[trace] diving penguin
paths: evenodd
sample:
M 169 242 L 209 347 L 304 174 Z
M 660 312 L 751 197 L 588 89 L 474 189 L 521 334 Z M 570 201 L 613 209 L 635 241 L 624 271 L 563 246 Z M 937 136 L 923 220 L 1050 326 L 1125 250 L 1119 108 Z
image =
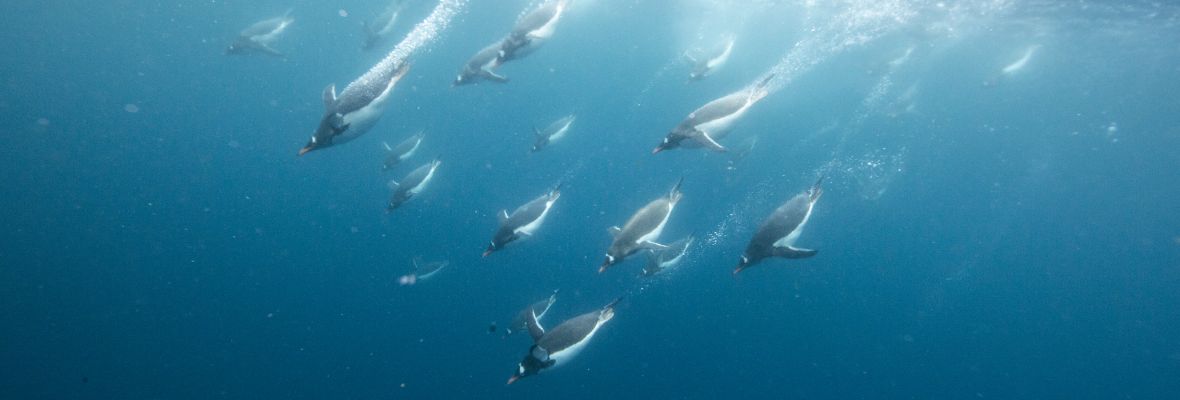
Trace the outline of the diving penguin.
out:
M 539 322 L 556 301 L 559 290 L 554 290 L 550 296 L 543 300 L 535 302 L 520 312 L 509 327 L 506 329 L 507 335 L 511 335 L 517 331 L 526 331 L 528 328 L 528 318 L 534 318 Z
M 549 0 L 519 20 L 501 47 L 498 58 L 501 63 L 521 58 L 536 50 L 543 42 L 552 37 L 557 23 L 569 3 L 569 0 Z
M 529 332 L 535 343 L 530 347 L 529 352 L 518 365 L 517 371 L 508 379 L 507 384 L 511 384 L 522 378 L 537 374 L 542 370 L 566 363 L 577 355 L 588 343 L 599 329 L 614 316 L 614 307 L 622 298 L 618 298 L 599 310 L 586 313 L 568 320 L 546 332 L 541 326 L 533 314 L 527 319 Z
M 389 36 L 393 29 L 400 13 L 404 5 L 404 0 L 393 0 L 382 12 L 375 16 L 373 20 L 363 23 L 362 26 L 365 36 L 365 40 L 361 50 L 370 50 L 381 44 Z
M 407 175 L 400 183 L 391 180 L 389 185 L 394 191 L 389 201 L 387 211 L 393 211 L 422 191 L 431 180 L 441 162 L 438 158 L 419 167 Z
M 691 55 L 686 54 L 686 56 L 693 65 L 692 70 L 689 75 L 690 81 L 699 81 L 710 75 L 726 63 L 732 51 L 736 39 L 731 36 L 726 41 L 718 50 L 715 54 L 694 57 Z
M 649 253 L 648 262 L 641 272 L 641 276 L 650 277 L 676 267 L 683 259 L 694 241 L 694 237 L 691 235 L 683 239 L 668 244 L 666 249 L 654 250 Z
M 560 196 L 560 183 L 547 193 L 517 208 L 512 214 L 508 214 L 507 210 L 503 210 L 498 214 L 500 226 L 483 255 L 485 257 L 502 248 L 509 243 L 518 239 L 522 236 L 532 236 L 541 225 L 553 205 Z
M 261 53 L 279 57 L 285 57 L 282 53 L 270 47 L 270 43 L 279 37 L 293 23 L 293 19 L 290 15 L 290 9 L 283 16 L 267 19 L 253 24 L 240 32 L 238 36 L 225 50 L 225 54 L 236 55 L 255 53 Z
M 812 213 L 815 204 L 822 194 L 821 184 L 823 176 L 807 191 L 795 196 L 775 210 L 762 224 L 749 243 L 737 266 L 733 272 L 735 275 L 769 257 L 796 258 L 806 258 L 814 256 L 818 251 L 793 247 Z
M 576 118 L 576 115 L 569 115 L 552 123 L 543 130 L 538 129 L 534 127 L 535 136 L 535 140 L 531 150 L 533 152 L 537 152 L 549 144 L 563 138 Z
M 616 226 L 608 229 L 613 236 L 613 240 L 606 253 L 605 259 L 599 268 L 599 273 L 604 272 L 609 267 L 622 261 L 627 257 L 643 249 L 663 250 L 669 247 L 655 242 L 659 237 L 676 205 L 682 197 L 680 190 L 683 178 L 672 188 L 668 195 L 652 201 L 635 213 L 622 228 Z
M 387 59 L 380 62 L 359 78 L 351 83 L 338 95 L 335 90 L 335 85 L 330 85 L 323 90 L 322 97 L 325 111 L 317 128 L 308 142 L 299 152 L 300 156 L 312 151 L 344 143 L 364 134 L 376 124 L 383 114 L 385 106 L 395 85 L 409 71 L 409 64 L 393 62 Z
M 697 109 L 691 113 L 667 135 L 663 140 L 652 152 L 654 154 L 679 147 L 706 147 L 715 151 L 727 151 L 724 147 L 717 142 L 729 133 L 734 123 L 742 117 L 749 108 L 769 94 L 765 87 L 775 75 L 770 74 L 753 87 L 736 92 L 714 100 Z
M 388 143 L 382 143 L 388 152 L 383 164 L 383 170 L 389 170 L 401 162 L 407 159 L 413 155 L 420 145 L 424 137 L 424 132 L 419 132 L 405 139 L 397 145 L 393 147 L 389 146 Z
M 499 56 L 505 40 L 501 40 L 485 47 L 470 58 L 464 65 L 460 72 L 452 83 L 451 88 L 467 84 L 476 83 L 482 80 L 486 80 L 500 83 L 504 83 L 508 82 L 508 78 L 504 76 L 497 74 L 494 70 L 500 66 L 501 62 Z

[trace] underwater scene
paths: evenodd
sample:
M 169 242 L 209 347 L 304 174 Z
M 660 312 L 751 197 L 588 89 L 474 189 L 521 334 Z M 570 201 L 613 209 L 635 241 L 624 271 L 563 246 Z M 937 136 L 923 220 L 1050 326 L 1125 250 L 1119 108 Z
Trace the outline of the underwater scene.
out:
M 452 399 L 547 398 L 570 399 L 1180 399 L 1180 4 L 1153 1 L 719 0 L 374 0 L 12 1 L 0 17 L 0 114 L 3 222 L 0 252 L 0 399 Z

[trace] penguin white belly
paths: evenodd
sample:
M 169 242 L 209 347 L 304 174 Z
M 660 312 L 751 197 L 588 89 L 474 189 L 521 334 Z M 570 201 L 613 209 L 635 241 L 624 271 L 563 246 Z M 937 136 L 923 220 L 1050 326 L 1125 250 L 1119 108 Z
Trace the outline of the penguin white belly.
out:
M 600 320 L 596 324 L 592 331 L 580 341 L 567 348 L 549 355 L 550 359 L 554 361 L 554 367 L 561 365 L 576 357 L 586 346 L 604 322 Z
M 810 204 L 809 208 L 803 219 L 798 226 L 784 237 L 773 243 L 774 247 L 786 247 L 793 246 L 794 244 L 800 236 L 805 226 L 809 219 L 811 212 Z
M 344 114 L 342 119 L 344 124 L 350 126 L 342 133 L 333 139 L 333 144 L 338 144 L 346 142 L 356 138 L 362 135 L 372 128 L 376 124 L 383 114 L 388 100 L 395 82 L 391 82 L 391 84 L 379 95 L 375 99 L 364 106 L 354 111 Z
M 648 242 L 654 242 L 661 234 L 676 204 L 670 204 L 668 208 L 667 212 L 660 223 L 656 228 L 637 239 L 636 244 L 642 244 Z
M 557 23 L 563 10 L 559 8 L 553 18 L 549 20 L 546 24 L 537 29 L 530 32 L 526 35 L 535 40 L 544 40 L 549 38 L 553 35 Z
M 696 129 L 706 133 L 713 137 L 713 139 L 718 139 L 717 134 L 722 134 L 727 132 L 731 129 L 733 124 L 747 111 L 752 103 L 748 102 L 733 113 L 720 118 L 705 122 L 696 126 Z
M 718 56 L 707 61 L 706 65 L 708 69 L 712 70 L 717 68 L 725 64 L 731 53 L 733 47 L 734 41 L 729 41 L 724 51 Z
M 427 174 L 425 178 L 417 185 L 407 191 L 413 195 L 418 195 L 427 185 L 431 180 L 435 171 L 436 167 L 432 167 Z
M 403 161 L 411 157 L 415 152 L 418 148 L 421 142 L 420 138 L 419 140 L 415 142 L 413 147 L 408 151 L 398 157 L 399 159 Z
M 522 233 L 527 235 L 531 235 L 540 227 L 543 222 L 553 203 L 553 201 L 547 201 L 545 208 L 539 216 L 534 220 L 514 230 L 514 233 Z
M 290 24 L 293 20 L 288 19 L 280 22 L 278 24 L 273 30 L 259 35 L 254 36 L 250 39 L 263 44 L 268 44 L 278 38 Z
M 567 124 L 550 136 L 549 139 L 550 142 L 554 142 L 564 137 L 568 130 L 571 124 Z

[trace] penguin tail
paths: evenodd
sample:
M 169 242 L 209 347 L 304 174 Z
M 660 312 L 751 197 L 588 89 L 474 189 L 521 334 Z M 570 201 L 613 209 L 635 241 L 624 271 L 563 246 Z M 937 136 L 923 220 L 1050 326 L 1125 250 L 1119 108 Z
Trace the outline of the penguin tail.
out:
M 682 175 L 670 192 L 669 197 L 673 199 L 674 201 L 678 201 L 682 194 L 681 189 L 684 178 Z

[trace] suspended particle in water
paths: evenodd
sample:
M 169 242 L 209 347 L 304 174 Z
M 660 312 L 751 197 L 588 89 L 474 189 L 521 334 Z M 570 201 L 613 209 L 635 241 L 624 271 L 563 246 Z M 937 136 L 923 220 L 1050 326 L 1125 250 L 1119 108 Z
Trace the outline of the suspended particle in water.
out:
M 417 279 L 416 275 L 412 274 L 410 274 L 399 277 L 398 281 L 402 286 L 408 285 L 412 285 L 416 283 Z
M 490 323 L 488 330 L 489 333 L 495 333 L 497 330 L 497 325 L 494 321 Z
M 49 125 L 50 121 L 46 118 L 42 117 L 44 118 L 38 118 L 36 122 L 37 124 L 38 125 L 44 127 Z
M 129 104 L 125 104 L 123 108 L 125 112 L 132 113 L 137 113 L 141 110 L 140 109 L 137 105 L 132 103 L 127 103 Z
M 347 10 L 343 9 L 339 9 L 338 11 L 338 15 L 341 17 L 348 17 L 349 14 Z

